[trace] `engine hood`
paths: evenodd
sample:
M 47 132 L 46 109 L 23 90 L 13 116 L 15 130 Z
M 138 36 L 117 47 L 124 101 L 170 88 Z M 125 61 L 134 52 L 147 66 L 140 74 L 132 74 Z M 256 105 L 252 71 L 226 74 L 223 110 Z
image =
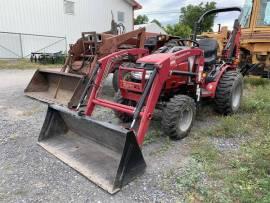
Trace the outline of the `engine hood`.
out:
M 157 53 L 159 54 L 154 54 L 143 57 L 137 60 L 137 63 L 146 63 L 155 64 L 159 64 L 168 59 L 169 58 L 171 58 L 175 55 L 172 53 Z

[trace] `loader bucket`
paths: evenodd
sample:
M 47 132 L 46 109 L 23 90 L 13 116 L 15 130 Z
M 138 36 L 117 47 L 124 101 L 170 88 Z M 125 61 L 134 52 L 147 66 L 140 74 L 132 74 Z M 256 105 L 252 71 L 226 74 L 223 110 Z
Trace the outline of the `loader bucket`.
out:
M 67 73 L 47 70 L 37 70 L 31 80 L 24 92 L 25 92 L 25 95 L 43 102 L 50 104 L 59 104 L 71 107 L 76 106 L 78 103 L 82 93 L 87 83 L 87 78 L 81 75 Z
M 38 140 L 38 144 L 62 161 L 73 168 L 100 187 L 112 194 L 117 192 L 125 185 L 144 172 L 146 165 L 141 151 L 133 132 L 124 128 L 107 123 L 94 120 L 88 117 L 82 116 L 78 116 L 77 113 L 66 108 L 55 105 L 50 105 L 48 109 L 47 115 Z

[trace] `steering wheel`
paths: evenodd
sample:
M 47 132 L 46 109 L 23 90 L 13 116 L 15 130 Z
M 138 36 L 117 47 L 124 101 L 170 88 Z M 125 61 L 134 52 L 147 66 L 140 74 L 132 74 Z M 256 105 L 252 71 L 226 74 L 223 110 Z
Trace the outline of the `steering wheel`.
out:
M 199 47 L 200 45 L 197 41 L 190 39 L 178 39 L 177 42 L 180 46 L 185 46 L 185 42 L 192 42 L 193 43 L 193 47 Z M 181 41 L 181 45 L 180 43 Z

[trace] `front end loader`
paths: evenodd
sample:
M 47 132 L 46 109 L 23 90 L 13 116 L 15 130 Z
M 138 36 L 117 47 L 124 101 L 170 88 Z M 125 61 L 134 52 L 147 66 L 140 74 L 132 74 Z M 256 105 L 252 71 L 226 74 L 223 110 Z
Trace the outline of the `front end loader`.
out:
M 76 170 L 109 193 L 114 194 L 129 182 L 144 172 L 146 165 L 141 150 L 148 128 L 153 117 L 155 108 L 159 108 L 163 111 L 161 124 L 164 134 L 173 139 L 181 139 L 187 136 L 194 122 L 197 107 L 201 100 L 207 99 L 215 102 L 217 111 L 225 115 L 236 113 L 240 106 L 243 89 L 243 77 L 237 70 L 237 65 L 241 32 L 238 20 L 235 20 L 234 27 L 227 44 L 222 52 L 222 56 L 218 57 L 218 42 L 211 39 L 196 41 L 197 32 L 206 16 L 220 12 L 241 11 L 239 7 L 215 9 L 205 13 L 197 22 L 193 39 L 171 39 L 157 50 L 150 54 L 147 49 L 137 48 L 121 50 L 108 55 L 98 60 L 94 68 L 76 107 L 68 108 L 55 104 L 49 105 L 47 115 L 38 140 L 39 145 Z M 113 102 L 101 97 L 104 80 L 119 62 L 118 79 L 118 91 Z M 118 126 L 105 122 L 98 121 L 92 117 L 96 106 L 110 109 L 114 111 L 116 116 L 122 120 L 122 126 Z
M 39 136 L 38 143 L 39 145 L 76 170 L 105 190 L 112 194 L 118 192 L 122 186 L 128 183 L 144 172 L 146 165 L 135 134 L 133 130 L 103 122 L 97 121 L 89 117 L 89 113 L 82 112 L 82 108 L 88 111 L 91 109 L 83 107 L 85 101 L 93 100 L 94 95 L 96 95 L 103 85 L 104 80 L 110 72 L 114 65 L 127 56 L 141 57 L 147 54 L 149 50 L 134 48 L 120 51 L 100 59 L 97 66 L 93 70 L 95 77 L 91 77 L 88 82 L 77 107 L 72 109 L 55 104 L 49 105 L 45 121 Z M 88 93 L 91 96 L 87 97 Z
M 137 47 L 144 48 L 145 28 L 140 29 L 119 35 L 115 35 L 103 33 L 99 34 L 95 32 L 83 32 L 81 37 L 75 44 L 70 46 L 69 54 L 61 71 L 41 70 L 37 70 L 25 90 L 25 95 L 43 102 L 50 104 L 60 104 L 71 107 L 77 105 L 80 98 L 80 96 L 85 88 L 93 69 L 96 66 L 97 60 L 119 50 Z
M 133 131 L 117 126 L 102 122 L 97 121 L 85 116 L 78 116 L 77 112 L 55 105 L 50 106 L 38 140 L 39 145 L 92 181 L 105 190 L 112 194 L 118 192 L 122 186 L 130 182 L 136 177 L 144 172 L 146 165 L 142 155 L 139 145 L 137 144 L 136 137 Z

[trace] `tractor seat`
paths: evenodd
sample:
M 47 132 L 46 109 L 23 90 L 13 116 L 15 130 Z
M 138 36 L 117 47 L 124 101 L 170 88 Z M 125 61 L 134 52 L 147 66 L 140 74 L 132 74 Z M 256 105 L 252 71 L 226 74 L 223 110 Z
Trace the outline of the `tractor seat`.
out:
M 198 41 L 199 45 L 199 46 L 203 51 L 204 49 L 205 65 L 212 65 L 216 63 L 217 58 L 218 42 L 214 39 L 202 39 Z

